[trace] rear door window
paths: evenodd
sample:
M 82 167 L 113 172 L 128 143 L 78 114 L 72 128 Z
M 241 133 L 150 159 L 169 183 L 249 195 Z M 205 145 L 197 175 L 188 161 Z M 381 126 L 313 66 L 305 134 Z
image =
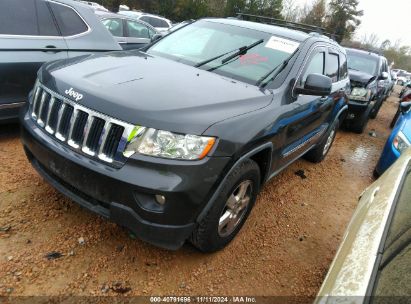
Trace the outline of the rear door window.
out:
M 127 20 L 126 23 L 127 25 L 128 37 L 139 38 L 145 38 L 149 39 L 150 37 L 150 35 L 148 27 L 140 23 L 135 21 Z
M 123 37 L 124 36 L 123 27 L 123 23 L 122 19 L 112 18 L 114 19 L 106 19 L 102 21 L 105 26 L 110 32 L 113 36 L 119 37 Z
M 36 16 L 33 12 L 37 11 L 36 10 L 35 0 L 0 0 L 0 34 L 17 35 L 39 35 L 39 34 Z
M 339 79 L 339 58 L 338 54 L 333 53 L 329 53 L 327 57 L 326 66 L 326 76 L 330 77 L 331 78 L 333 83 L 338 81 Z
M 71 36 L 86 32 L 89 28 L 75 10 L 68 6 L 59 4 L 53 2 L 49 2 L 51 7 L 54 15 L 56 19 L 61 32 L 63 36 Z
M 60 34 L 53 19 L 51 12 L 47 4 L 44 0 L 2 0 L 0 3 L 0 34 L 36 36 L 59 36 Z

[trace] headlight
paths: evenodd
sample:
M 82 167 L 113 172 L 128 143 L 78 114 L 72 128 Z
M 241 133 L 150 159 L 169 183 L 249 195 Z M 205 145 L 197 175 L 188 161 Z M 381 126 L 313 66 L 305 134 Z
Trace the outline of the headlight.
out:
M 351 96 L 362 97 L 366 97 L 370 94 L 370 90 L 363 88 L 356 87 L 354 88 L 353 88 L 351 92 Z
M 401 153 L 405 151 L 409 146 L 410 148 L 410 143 L 404 134 L 400 131 L 399 131 L 397 135 L 394 139 L 393 142 L 393 146 Z
M 211 137 L 206 137 L 194 135 L 188 135 L 178 134 L 168 131 L 158 130 L 150 128 L 140 127 L 135 127 L 129 138 L 125 151 L 123 153 L 125 157 L 131 157 L 133 154 L 138 153 L 151 156 L 175 159 L 194 160 L 202 159 L 209 153 L 215 142 L 215 138 Z

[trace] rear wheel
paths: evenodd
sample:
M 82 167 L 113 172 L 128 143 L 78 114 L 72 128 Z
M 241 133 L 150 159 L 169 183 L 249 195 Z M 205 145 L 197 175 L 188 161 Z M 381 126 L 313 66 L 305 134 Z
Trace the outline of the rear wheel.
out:
M 204 252 L 213 252 L 223 248 L 234 238 L 241 228 L 246 220 L 255 202 L 259 190 L 260 182 L 260 169 L 256 162 L 252 160 L 245 160 L 233 170 L 227 178 L 214 204 L 203 219 L 198 224 L 193 233 L 190 240 L 195 247 Z
M 326 137 L 314 148 L 307 153 L 304 157 L 306 159 L 311 162 L 315 163 L 319 163 L 320 162 L 325 158 L 329 151 L 334 141 L 339 124 L 339 120 L 337 119 L 336 119 L 330 128 L 328 132 Z

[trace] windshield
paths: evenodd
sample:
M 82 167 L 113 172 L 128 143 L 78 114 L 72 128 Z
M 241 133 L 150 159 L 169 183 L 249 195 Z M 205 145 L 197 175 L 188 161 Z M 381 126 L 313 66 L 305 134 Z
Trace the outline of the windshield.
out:
M 194 66 L 200 63 L 229 52 L 227 55 L 214 60 L 202 66 L 201 69 L 212 70 L 216 73 L 252 84 L 256 84 L 261 77 L 280 64 L 290 56 L 299 46 L 298 42 L 284 38 L 274 36 L 269 33 L 258 31 L 236 26 L 228 25 L 210 21 L 201 20 L 187 26 L 165 37 L 149 49 L 146 53 L 163 57 Z M 252 45 L 262 39 L 264 40 L 262 44 L 257 45 L 249 50 L 243 55 L 237 56 L 227 62 L 222 61 L 233 54 L 241 47 Z
M 371 57 L 355 54 L 356 53 L 347 52 L 348 58 L 348 68 L 354 70 L 355 70 L 367 73 L 371 75 L 375 75 L 377 74 L 377 70 L 378 62 L 377 60 Z

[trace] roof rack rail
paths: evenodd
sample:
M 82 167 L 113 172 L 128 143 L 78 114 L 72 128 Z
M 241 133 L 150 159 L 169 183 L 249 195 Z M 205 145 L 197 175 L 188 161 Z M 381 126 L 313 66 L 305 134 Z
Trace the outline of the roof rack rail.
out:
M 237 19 L 262 23 L 284 27 L 305 32 L 309 34 L 318 33 L 318 34 L 326 36 L 331 39 L 335 40 L 335 35 L 326 32 L 325 28 L 311 25 L 302 23 L 292 22 L 280 19 L 269 17 L 250 14 L 241 13 L 237 13 Z

